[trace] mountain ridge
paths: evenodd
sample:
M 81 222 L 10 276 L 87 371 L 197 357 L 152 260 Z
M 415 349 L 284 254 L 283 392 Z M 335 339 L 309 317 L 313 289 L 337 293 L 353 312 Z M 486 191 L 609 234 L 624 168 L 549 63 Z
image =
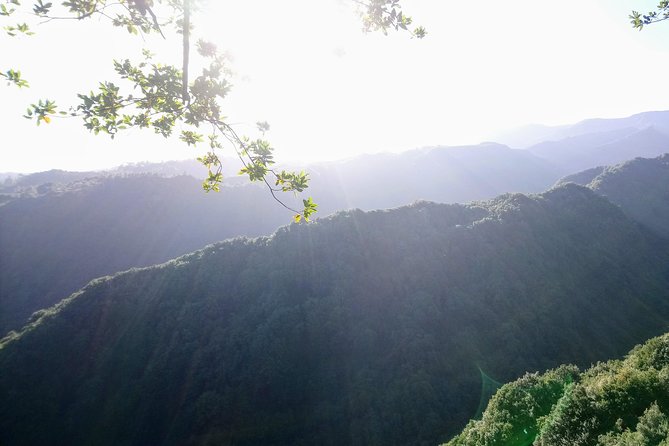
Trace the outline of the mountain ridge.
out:
M 290 225 L 268 237 L 226 241 L 168 263 L 97 281 L 57 309 L 36 315 L 34 325 L 13 339 L 4 340 L 0 359 L 0 429 L 0 439 L 6 444 L 33 444 L 46 441 L 75 444 L 200 444 L 204 442 L 246 444 L 433 444 L 460 429 L 477 408 L 480 387 L 478 366 L 502 381 L 512 379 L 528 369 L 549 367 L 577 357 L 582 364 L 611 356 L 666 328 L 662 315 L 669 316 L 668 244 L 626 217 L 621 210 L 587 188 L 569 184 L 534 197 L 511 193 L 486 203 L 448 205 L 425 202 L 386 211 L 346 211 L 311 225 Z M 41 413 L 37 430 L 27 413 Z
M 580 121 L 576 123 L 554 126 L 535 124 L 502 133 L 491 138 L 515 148 L 524 149 L 536 144 L 546 141 L 554 141 L 582 135 L 589 133 L 597 133 L 623 129 L 631 127 L 640 130 L 653 126 L 669 134 L 669 111 L 665 110 L 642 112 L 619 118 L 593 118 Z
M 570 182 L 585 186 L 605 197 L 618 206 L 631 217 L 638 221 L 665 238 L 669 238 L 669 154 L 665 154 L 655 158 L 637 158 L 620 164 L 592 169 L 565 177 L 557 182 L 556 187 Z

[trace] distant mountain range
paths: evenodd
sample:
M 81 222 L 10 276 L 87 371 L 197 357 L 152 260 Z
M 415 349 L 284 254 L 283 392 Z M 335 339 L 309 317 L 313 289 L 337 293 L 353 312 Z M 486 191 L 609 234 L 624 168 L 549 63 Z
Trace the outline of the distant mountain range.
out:
M 265 189 L 256 184 L 243 183 L 224 188 L 220 193 L 204 194 L 199 179 L 187 176 L 163 178 L 157 175 L 107 175 L 89 178 L 89 173 L 50 172 L 24 176 L 9 188 L 7 204 L 0 206 L 0 250 L 3 254 L 0 272 L 0 333 L 19 328 L 32 312 L 54 304 L 94 278 L 136 266 L 145 266 L 166 261 L 214 242 L 241 235 L 250 236 L 269 234 L 291 220 L 291 214 L 274 202 Z M 546 190 L 560 175 L 533 155 L 492 144 L 474 147 L 423 149 L 396 155 L 378 155 L 337 163 L 314 166 L 310 193 L 317 197 L 321 216 L 343 209 L 354 208 L 371 209 L 392 207 L 422 199 L 449 202 L 490 198 L 508 191 L 532 192 Z M 161 171 L 157 166 L 150 166 L 149 172 Z M 168 172 L 178 171 L 171 165 Z M 78 182 L 59 184 L 74 179 Z
M 529 370 L 546 369 L 567 361 L 582 365 L 621 354 L 636 343 L 665 331 L 669 317 L 669 244 L 626 216 L 619 208 L 586 188 L 568 183 L 538 196 L 512 194 L 470 205 L 417 204 L 388 211 L 347 211 L 308 225 L 292 225 L 267 238 L 231 240 L 157 266 L 97 280 L 55 307 L 34 314 L 31 323 L 2 342 L 0 351 L 0 441 L 3 445 L 64 444 L 186 445 L 190 444 L 283 445 L 330 444 L 435 444 L 461 429 L 480 403 L 480 370 L 504 382 Z
M 629 216 L 642 223 L 660 235 L 669 238 L 669 153 L 657 158 L 651 159 L 638 158 L 618 165 L 591 169 L 562 179 L 557 184 L 557 186 L 571 182 L 583 185 L 588 187 L 597 193 L 607 198 L 613 203 L 619 205 Z
M 523 127 L 495 136 L 495 140 L 514 148 L 526 148 L 547 141 L 557 141 L 589 134 L 607 134 L 618 131 L 623 133 L 632 130 L 640 131 L 652 127 L 665 134 L 669 134 L 669 111 L 653 111 L 640 113 L 624 118 L 602 119 L 589 119 L 571 125 L 557 126 L 531 125 Z
M 0 333 L 19 328 L 34 311 L 52 305 L 96 277 L 132 267 L 160 263 L 226 237 L 267 235 L 291 219 L 289 213 L 272 201 L 266 192 L 242 179 L 226 179 L 226 188 L 219 194 L 204 194 L 199 185 L 200 178 L 176 175 L 183 173 L 198 175 L 204 168 L 194 160 L 167 163 L 126 165 L 106 172 L 67 172 L 57 170 L 15 177 L 0 189 L 0 249 L 3 253 L 0 279 Z M 344 161 L 316 164 L 308 168 L 311 178 L 309 193 L 319 203 L 319 215 L 324 216 L 342 209 L 359 208 L 365 210 L 395 207 L 421 199 L 449 203 L 489 199 L 505 192 L 537 193 L 546 190 L 566 173 L 607 162 L 664 152 L 669 145 L 669 138 L 654 128 L 639 130 L 623 124 L 652 122 L 660 127 L 669 114 L 659 113 L 640 118 L 628 118 L 608 127 L 601 124 L 576 124 L 577 129 L 603 128 L 605 132 L 583 134 L 560 141 L 538 144 L 527 150 L 515 150 L 499 144 L 487 143 L 476 146 L 427 148 L 396 154 L 365 155 Z M 226 173 L 236 172 L 235 160 L 225 159 Z M 657 219 L 652 209 L 647 220 Z M 640 211 L 629 211 L 640 219 Z
M 270 237 L 248 238 L 270 234 L 292 218 L 259 186 L 242 179 L 228 181 L 220 194 L 204 194 L 195 162 L 130 165 L 102 173 L 53 171 L 5 178 L 0 191 L 0 333 L 15 329 L 0 343 L 0 445 L 60 444 L 131 445 L 233 444 L 237 445 L 378 444 L 432 445 L 454 436 L 488 399 L 490 389 L 481 391 L 482 376 L 505 382 L 526 373 L 573 362 L 580 367 L 625 353 L 632 345 L 669 330 L 669 197 L 668 112 L 655 112 L 619 120 L 595 120 L 553 130 L 563 139 L 538 143 L 523 151 L 494 143 L 463 147 L 433 147 L 396 154 L 371 155 L 310 166 L 311 188 L 322 217 L 312 224 L 286 226 Z M 566 394 L 566 376 L 580 377 L 568 366 L 530 382 L 549 382 L 552 397 Z M 437 204 L 420 200 L 470 204 Z
M 191 176 L 195 178 L 204 178 L 207 173 L 206 167 L 196 160 L 171 161 L 153 163 L 147 162 L 125 164 L 112 169 L 93 171 L 85 171 L 79 172 L 54 169 L 47 171 L 27 174 L 5 173 L 0 173 L 0 194 L 6 194 L 41 195 L 55 188 L 58 189 L 71 183 L 92 178 L 125 176 L 134 175 L 153 175 L 162 177 Z M 222 172 L 225 177 L 235 177 L 239 170 L 239 161 L 232 158 L 222 156 Z M 43 191 L 34 190 L 42 185 Z
M 629 134 L 625 132 L 615 132 L 620 138 L 601 143 L 605 138 L 598 134 L 594 135 L 590 134 L 574 137 L 559 141 L 542 143 L 528 148 L 530 152 L 567 172 L 575 172 L 597 166 L 617 164 L 636 157 L 655 157 L 669 152 L 669 135 L 660 132 L 652 126 L 648 128 Z M 613 133 L 606 133 L 607 140 Z
M 475 146 L 451 147 L 432 147 L 395 154 L 366 155 L 345 161 L 309 166 L 308 170 L 312 179 L 309 191 L 321 203 L 325 215 L 341 209 L 356 208 L 367 210 L 400 206 L 418 200 L 427 200 L 448 203 L 460 203 L 491 198 L 506 192 L 540 192 L 546 190 L 561 174 L 561 170 L 528 152 L 513 150 L 500 144 L 485 143 Z

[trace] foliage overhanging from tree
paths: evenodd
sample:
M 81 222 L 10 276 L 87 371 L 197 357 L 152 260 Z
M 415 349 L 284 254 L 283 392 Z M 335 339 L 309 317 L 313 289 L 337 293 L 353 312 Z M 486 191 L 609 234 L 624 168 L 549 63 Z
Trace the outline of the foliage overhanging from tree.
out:
M 632 11 L 629 17 L 634 28 L 641 30 L 647 25 L 662 21 L 669 19 L 669 0 L 661 0 L 658 4 L 655 10 L 645 13 L 641 13 L 637 11 Z
M 308 186 L 308 173 L 275 169 L 274 149 L 264 135 L 270 126 L 265 122 L 257 122 L 259 137 L 241 136 L 224 118 L 221 103 L 231 88 L 230 73 L 225 57 L 214 43 L 201 39 L 195 40 L 191 12 L 198 7 L 196 0 L 118 0 L 67 0 L 58 5 L 40 0 L 33 1 L 30 11 L 20 0 L 3 0 L 0 4 L 0 16 L 11 21 L 21 11 L 39 22 L 60 19 L 84 20 L 93 17 L 107 18 L 113 26 L 126 29 L 131 34 L 163 33 L 169 26 L 182 35 L 182 67 L 158 63 L 150 51 L 143 50 L 143 60 L 137 62 L 127 59 L 114 61 L 114 70 L 123 83 L 102 81 L 94 91 L 79 95 L 80 103 L 66 111 L 59 109 L 53 100 L 42 99 L 30 105 L 24 117 L 36 120 L 37 124 L 50 123 L 55 116 L 80 116 L 88 130 L 96 134 L 104 133 L 114 137 L 119 131 L 130 128 L 148 128 L 165 137 L 170 137 L 178 130 L 180 140 L 189 146 L 207 144 L 207 152 L 198 158 L 209 170 L 202 186 L 207 191 L 218 191 L 223 178 L 219 153 L 225 146 L 231 147 L 244 165 L 240 173 L 248 176 L 250 180 L 264 183 L 274 199 L 295 214 L 295 221 L 308 220 L 318 209 L 311 197 L 302 199 L 301 209 L 294 209 L 283 201 L 278 194 L 287 192 L 302 193 Z M 405 31 L 419 39 L 427 33 L 423 27 L 409 28 L 413 19 L 403 13 L 399 0 L 352 1 L 359 9 L 365 31 Z M 32 35 L 34 26 L 24 22 L 3 26 L 6 36 Z M 0 73 L 6 81 L 19 87 L 28 87 L 29 83 L 18 69 L 12 68 Z M 192 45 L 205 63 L 199 74 L 190 74 Z

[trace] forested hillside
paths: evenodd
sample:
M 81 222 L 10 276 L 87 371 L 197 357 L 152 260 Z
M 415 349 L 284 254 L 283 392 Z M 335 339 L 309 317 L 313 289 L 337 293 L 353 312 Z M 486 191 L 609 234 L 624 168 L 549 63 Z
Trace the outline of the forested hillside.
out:
M 231 180 L 220 194 L 203 194 L 196 178 L 173 175 L 179 172 L 197 172 L 197 164 L 186 162 L 169 163 L 128 165 L 103 173 L 50 171 L 20 177 L 4 188 L 0 200 L 0 245 L 1 257 L 0 282 L 0 333 L 19 328 L 33 312 L 52 305 L 96 277 L 135 267 L 159 263 L 229 237 L 266 235 L 289 221 L 290 214 L 274 202 L 261 187 Z M 396 154 L 369 155 L 339 162 L 317 164 L 309 168 L 312 179 L 310 193 L 318 200 L 320 217 L 342 209 L 359 208 L 366 210 L 399 206 L 421 199 L 443 202 L 463 202 L 490 198 L 505 192 L 542 192 L 565 172 L 564 167 L 536 156 L 528 151 L 514 150 L 498 144 L 488 143 L 477 146 L 428 148 Z M 630 185 L 616 172 L 619 185 L 593 187 L 660 234 L 667 235 L 669 208 L 666 189 L 666 176 L 657 179 L 658 167 L 645 165 L 636 167 L 636 177 Z M 603 133 L 581 135 L 562 141 L 545 143 L 537 155 L 562 154 L 582 165 L 593 164 L 592 153 L 642 154 L 646 145 L 636 143 L 640 135 L 654 135 L 660 140 L 652 149 L 668 138 L 653 130 L 638 132 L 624 128 Z M 586 185 L 602 172 L 594 169 L 566 179 Z M 127 175 L 134 172 L 154 172 L 171 178 L 161 178 L 155 175 Z M 231 160 L 226 160 L 228 174 L 235 165 Z M 609 145 L 593 147 L 607 140 Z
M 187 444 L 284 445 L 331 444 L 435 444 L 458 432 L 475 413 L 481 397 L 480 370 L 499 381 L 508 381 L 530 370 L 543 370 L 569 361 L 581 366 L 622 354 L 638 342 L 666 331 L 669 318 L 669 245 L 624 215 L 617 207 L 585 188 L 570 184 L 536 196 L 506 195 L 489 202 L 469 205 L 418 204 L 389 211 L 347 211 L 310 225 L 285 227 L 269 238 L 229 240 L 161 265 L 97 280 L 54 308 L 41 312 L 21 333 L 3 341 L 0 356 L 0 441 L 4 445 L 56 444 L 105 445 Z
M 36 197 L 17 199 L 0 208 L 0 333 L 19 328 L 33 312 L 54 304 L 94 278 L 137 266 L 146 266 L 159 263 L 202 247 L 213 242 L 240 235 L 254 236 L 269 233 L 288 220 L 290 214 L 278 211 L 276 205 L 262 188 L 251 185 L 215 194 L 203 194 L 199 181 L 191 177 L 162 178 L 154 176 L 93 178 L 69 185 L 60 190 Z
M 152 175 L 113 177 L 112 173 L 144 171 L 172 174 L 182 169 L 195 169 L 191 163 L 166 163 L 162 165 L 129 165 L 107 173 L 102 177 L 88 177 L 89 173 L 72 173 L 53 171 L 21 177 L 6 191 L 27 195 L 0 206 L 0 263 L 0 334 L 20 327 L 33 312 L 54 304 L 94 278 L 130 268 L 163 262 L 214 242 L 240 235 L 253 236 L 270 234 L 280 226 L 291 221 L 292 215 L 272 200 L 266 190 L 256 184 L 239 184 L 235 187 L 226 187 L 219 193 L 204 194 L 197 179 L 184 176 L 162 178 Z M 492 144 L 471 147 L 424 149 L 393 155 L 374 155 L 337 163 L 322 164 L 311 169 L 312 181 L 310 192 L 318 200 L 320 217 L 342 209 L 357 207 L 365 209 L 386 208 L 410 203 L 419 199 L 453 202 L 490 198 L 508 191 L 542 192 L 560 176 L 558 172 L 533 155 Z M 68 184 L 69 177 L 89 179 Z M 35 186 L 41 179 L 49 183 Z
M 583 373 L 573 366 L 563 366 L 542 374 L 532 373 L 502 387 L 492 399 L 481 420 L 470 422 L 461 434 L 448 443 L 449 446 L 556 446 L 568 445 L 579 446 L 663 446 L 669 444 L 669 334 L 665 334 L 633 349 L 624 360 L 614 360 L 598 364 Z
M 669 237 L 669 153 L 653 159 L 638 158 L 618 165 L 593 169 L 566 177 L 556 183 L 559 185 L 571 182 L 584 185 L 618 205 L 630 216 L 665 237 Z

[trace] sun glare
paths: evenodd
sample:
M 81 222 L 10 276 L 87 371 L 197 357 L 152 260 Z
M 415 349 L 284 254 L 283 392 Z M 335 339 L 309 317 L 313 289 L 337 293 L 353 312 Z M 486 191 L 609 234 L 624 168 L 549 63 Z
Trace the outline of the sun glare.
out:
M 658 27 L 639 33 L 631 28 L 627 18 L 631 5 L 623 1 L 561 2 L 558 9 L 551 3 L 529 1 L 461 3 L 417 0 L 404 5 L 416 22 L 426 26 L 429 37 L 420 40 L 398 35 L 364 34 L 354 7 L 345 0 L 287 1 L 206 1 L 198 14 L 196 32 L 230 54 L 234 87 L 223 105 L 226 114 L 242 133 L 254 131 L 256 121 L 268 121 L 272 128 L 268 135 L 282 161 L 313 161 L 344 158 L 363 153 L 406 150 L 422 146 L 471 144 L 493 139 L 500 131 L 529 123 L 562 124 L 586 118 L 623 116 L 646 110 L 666 108 L 667 94 L 656 88 L 669 70 L 669 61 L 661 55 L 668 49 L 668 27 Z M 176 141 L 167 141 L 147 133 L 113 142 L 87 134 L 75 119 L 37 130 L 20 116 L 26 105 L 38 97 L 52 96 L 62 105 L 72 104 L 76 94 L 96 87 L 87 81 L 112 77 L 111 58 L 142 57 L 139 40 L 95 21 L 69 27 L 62 23 L 46 23 L 44 31 L 9 48 L 2 56 L 21 68 L 31 81 L 30 90 L 3 89 L 3 107 L 0 113 L 9 145 L 29 145 L 32 155 L 4 152 L 0 161 L 4 170 L 32 171 L 54 167 L 74 169 L 107 167 L 129 161 L 187 158 L 196 154 Z M 167 41 L 155 36 L 142 37 L 144 45 L 156 49 L 161 59 L 173 63 L 181 58 L 178 37 L 168 35 Z

